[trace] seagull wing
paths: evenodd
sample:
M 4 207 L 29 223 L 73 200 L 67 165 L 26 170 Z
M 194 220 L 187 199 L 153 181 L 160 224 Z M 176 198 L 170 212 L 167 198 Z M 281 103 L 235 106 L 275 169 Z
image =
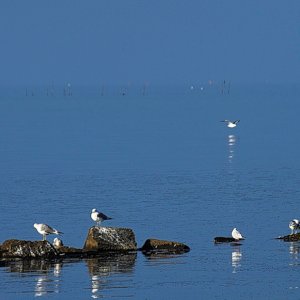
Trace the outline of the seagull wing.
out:
M 55 232 L 55 230 L 50 226 L 46 224 L 42 224 L 41 229 L 42 230 L 49 234 L 51 234 Z
M 97 216 L 99 217 L 97 218 L 101 218 L 102 220 L 106 220 L 113 219 L 111 218 L 100 212 L 99 212 Z
M 42 224 L 42 228 L 41 226 L 42 230 L 43 230 L 48 234 L 54 234 L 52 233 L 57 234 L 63 234 L 63 233 L 57 230 L 46 224 Z

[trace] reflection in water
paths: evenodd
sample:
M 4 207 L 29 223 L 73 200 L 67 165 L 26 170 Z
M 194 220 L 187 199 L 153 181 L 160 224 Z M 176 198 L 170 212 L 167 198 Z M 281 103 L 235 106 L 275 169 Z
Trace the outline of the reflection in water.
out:
M 94 258 L 85 260 L 91 279 L 91 284 L 92 298 L 101 298 L 104 290 L 113 289 L 117 292 L 121 287 L 123 297 L 132 295 L 124 295 L 124 289 L 128 288 L 130 280 L 128 279 L 134 267 L 137 254 L 135 251 L 134 253 L 108 254 Z M 1 261 L 0 267 L 6 268 L 6 271 L 10 273 L 22 273 L 22 276 L 29 276 L 34 279 L 34 285 L 31 289 L 35 297 L 49 296 L 50 293 L 59 293 L 62 281 L 61 276 L 63 265 L 62 261 L 54 261 L 40 260 L 11 260 Z M 71 259 L 69 260 L 64 260 L 64 263 L 82 262 L 82 259 Z M 110 276 L 115 276 L 112 281 Z M 121 275 L 125 273 L 125 277 Z
M 43 260 L 12 260 L 10 261 L 5 261 L 4 263 L 10 273 L 11 272 L 25 273 L 27 272 L 38 271 L 43 273 L 47 273 L 53 266 L 49 261 Z
M 300 251 L 300 246 L 299 242 L 290 242 L 289 248 L 289 252 L 291 255 L 292 261 L 291 265 L 298 265 L 299 263 L 298 264 L 298 259 Z
M 182 259 L 186 256 L 183 254 L 172 254 L 156 253 L 152 253 L 150 254 L 144 254 L 147 259 L 147 265 L 153 266 L 164 265 L 173 265 L 184 264 L 186 260 Z
M 289 252 L 291 256 L 291 261 L 289 265 L 293 267 L 298 267 L 299 265 L 299 261 L 298 261 L 300 250 L 300 243 L 298 242 L 290 242 L 289 247 Z M 289 286 L 289 289 L 299 289 L 299 287 L 296 282 L 295 280 L 293 283 L 293 284 L 297 284 L 294 286 Z
M 37 275 L 35 282 L 34 293 L 36 297 L 44 296 L 49 293 L 59 293 L 60 276 L 62 267 L 62 262 L 52 262 L 44 260 L 10 260 L 2 262 L 3 266 L 7 268 L 8 272 L 15 273 L 21 273 L 26 274 L 27 272 L 30 277 L 35 271 Z
M 59 277 L 61 272 L 62 267 L 62 263 L 55 263 L 54 265 L 54 269 L 53 273 L 55 277 Z
M 236 139 L 235 135 L 228 135 L 228 159 L 229 163 L 232 163 L 234 156 L 234 154 Z
M 111 281 L 108 280 L 108 277 L 114 274 L 127 273 L 126 282 L 120 282 L 121 278 L 117 284 L 117 288 L 128 288 L 128 273 L 132 272 L 135 262 L 137 254 L 135 253 L 128 253 L 126 254 L 112 254 L 106 255 L 99 257 L 86 260 L 87 265 L 91 279 L 91 284 L 92 298 L 102 298 L 103 296 L 100 292 L 106 289 L 110 288 L 114 288 Z
M 233 250 L 232 253 L 232 265 L 233 269 L 232 273 L 236 273 L 238 268 L 242 267 L 241 266 L 242 253 L 241 252 L 240 246 L 234 246 L 232 250 Z
M 35 296 L 37 297 L 44 296 L 47 292 L 47 277 L 45 276 L 42 276 L 38 277 L 36 284 L 35 291 Z

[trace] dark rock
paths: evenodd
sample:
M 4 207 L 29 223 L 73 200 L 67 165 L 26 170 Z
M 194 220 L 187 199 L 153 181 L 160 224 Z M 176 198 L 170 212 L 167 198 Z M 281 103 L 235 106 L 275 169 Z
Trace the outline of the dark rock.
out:
M 88 257 L 89 253 L 84 251 L 81 249 L 66 246 L 62 246 L 57 249 L 56 249 L 59 254 L 60 257 L 62 258 L 66 257 L 67 258 L 77 258 Z
M 215 237 L 214 239 L 214 243 L 229 243 L 236 242 L 238 241 L 231 237 Z
M 84 251 L 126 251 L 137 250 L 137 244 L 136 246 L 135 236 L 134 232 L 130 229 L 126 228 L 100 227 L 93 226 L 95 227 L 90 228 L 84 246 Z
M 19 240 L 11 239 L 13 240 L 8 240 L 4 242 L 1 246 L 1 258 L 53 258 L 59 255 L 54 247 L 47 241 L 29 241 Z
M 177 254 L 184 253 L 190 251 L 190 248 L 186 245 L 182 243 L 171 241 L 162 240 L 154 239 L 147 239 L 144 244 L 140 249 L 143 253 L 147 255 L 155 253 L 163 254 L 161 253 L 170 254 Z
M 297 234 L 292 234 L 284 236 L 280 236 L 275 239 L 278 239 L 282 240 L 286 242 L 291 242 L 300 241 L 300 233 L 295 233 Z

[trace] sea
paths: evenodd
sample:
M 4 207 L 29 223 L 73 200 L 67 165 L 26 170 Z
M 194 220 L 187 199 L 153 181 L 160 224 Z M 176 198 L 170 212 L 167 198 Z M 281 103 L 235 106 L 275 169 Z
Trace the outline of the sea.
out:
M 171 86 L 118 86 L 86 87 L 71 85 L 42 87 L 4 87 L 0 89 L 0 244 L 8 239 L 41 240 L 42 236 L 33 228 L 33 223 L 45 223 L 63 232 L 62 239 L 66 246 L 83 247 L 88 231 L 94 224 L 90 217 L 91 210 L 95 208 L 113 218 L 101 225 L 130 228 L 134 231 L 139 248 L 147 238 L 153 238 L 181 242 L 190 247 L 190 252 L 179 255 L 146 256 L 140 252 L 88 259 L 67 259 L 59 261 L 33 260 L 0 261 L 0 299 L 31 299 L 37 297 L 48 299 L 294 299 L 300 299 L 300 242 L 284 242 L 275 238 L 290 233 L 289 220 L 300 218 L 300 84 L 237 84 L 226 82 L 210 82 L 206 84 Z M 238 244 L 214 244 L 214 236 L 230 237 L 233 228 L 237 228 L 246 239 Z M 240 120 L 236 128 L 227 128 L 225 119 Z M 54 237 L 48 235 L 48 239 L 51 243 Z

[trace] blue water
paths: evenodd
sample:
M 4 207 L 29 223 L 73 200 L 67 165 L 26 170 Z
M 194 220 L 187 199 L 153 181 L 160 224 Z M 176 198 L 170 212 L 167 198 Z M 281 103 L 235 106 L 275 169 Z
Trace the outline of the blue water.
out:
M 73 87 L 72 96 L 64 96 L 58 87 L 53 96 L 45 95 L 45 88 L 36 88 L 33 95 L 25 96 L 25 88 L 3 89 L 0 99 L 0 217 L 1 221 L 0 242 L 12 238 L 31 240 L 42 239 L 33 227 L 33 223 L 46 223 L 64 232 L 63 240 L 66 245 L 82 247 L 89 229 L 93 224 L 89 214 L 93 207 L 114 218 L 105 225 L 133 228 L 139 247 L 149 237 L 185 242 L 192 249 L 189 253 L 177 256 L 148 258 L 139 253 L 130 255 L 84 260 L 52 261 L 26 261 L 0 262 L 0 298 L 31 298 L 35 296 L 58 299 L 116 298 L 151 299 L 258 299 L 288 299 L 299 297 L 300 278 L 299 274 L 300 244 L 273 240 L 277 236 L 289 233 L 288 222 L 294 218 L 299 218 L 300 180 L 299 99 L 300 87 L 267 85 L 257 86 L 231 86 L 230 94 L 221 91 L 219 86 L 205 86 L 204 90 L 185 87 L 149 88 L 144 96 L 137 87 L 131 87 L 123 97 L 116 87 L 109 87 L 102 96 L 97 89 Z M 241 246 L 213 245 L 214 236 L 230 236 L 233 227 L 237 227 L 247 238 Z M 241 119 L 237 128 L 228 130 L 220 120 L 226 119 Z

